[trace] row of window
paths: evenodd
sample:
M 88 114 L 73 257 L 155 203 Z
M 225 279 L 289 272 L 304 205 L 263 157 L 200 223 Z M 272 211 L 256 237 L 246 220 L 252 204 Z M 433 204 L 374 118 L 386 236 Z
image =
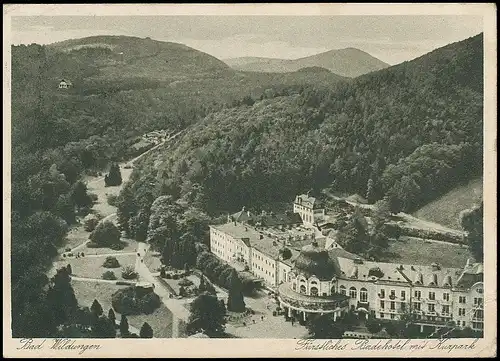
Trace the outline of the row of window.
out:
M 400 296 L 402 300 L 405 300 L 406 296 L 406 292 L 407 291 L 403 290 L 400 292 Z M 385 289 L 381 289 L 379 294 L 380 298 L 385 298 Z M 396 296 L 396 291 L 394 290 L 390 290 L 390 296 L 391 298 L 395 298 Z

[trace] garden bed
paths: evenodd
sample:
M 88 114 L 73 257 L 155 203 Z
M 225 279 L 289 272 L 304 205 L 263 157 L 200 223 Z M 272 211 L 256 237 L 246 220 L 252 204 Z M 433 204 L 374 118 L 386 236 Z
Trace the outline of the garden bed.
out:
M 124 253 L 137 252 L 138 243 L 134 240 L 122 238 L 121 241 L 124 247 L 123 249 L 119 250 L 114 250 L 108 247 L 103 247 L 95 248 L 86 246 L 80 249 L 79 252 L 84 252 L 86 256 L 88 254 L 98 255 L 103 254 L 120 253 Z
M 77 277 L 88 278 L 101 279 L 103 272 L 110 270 L 114 272 L 118 279 L 122 279 L 121 274 L 122 268 L 126 266 L 135 266 L 136 256 L 134 255 L 120 255 L 118 254 L 114 255 L 120 263 L 120 267 L 116 268 L 106 268 L 102 266 L 106 259 L 106 257 L 88 257 L 86 253 L 86 257 L 63 259 L 55 263 L 57 268 L 60 268 L 70 263 L 72 270 L 72 275 Z

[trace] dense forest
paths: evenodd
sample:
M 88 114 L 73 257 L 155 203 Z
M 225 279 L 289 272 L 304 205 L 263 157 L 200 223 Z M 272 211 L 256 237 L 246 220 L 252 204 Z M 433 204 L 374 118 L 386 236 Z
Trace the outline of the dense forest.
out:
M 133 188 L 149 187 L 152 178 L 156 180 L 158 195 L 169 194 L 188 202 L 197 200 L 209 214 L 240 209 L 244 205 L 260 209 L 273 202 L 291 200 L 296 193 L 330 187 L 334 191 L 357 193 L 367 197 L 371 203 L 387 195 L 393 212 L 413 210 L 461 182 L 482 174 L 483 81 L 482 34 L 436 50 L 415 60 L 328 87 L 306 86 L 283 93 L 270 91 L 258 101 L 211 113 L 188 129 L 175 145 L 158 151 L 144 160 L 133 176 Z M 135 197 L 142 192 L 133 192 Z

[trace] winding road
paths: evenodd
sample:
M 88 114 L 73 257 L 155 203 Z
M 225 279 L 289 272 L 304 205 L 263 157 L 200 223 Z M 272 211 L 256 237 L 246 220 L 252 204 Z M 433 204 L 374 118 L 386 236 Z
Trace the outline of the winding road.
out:
M 170 292 L 157 279 L 158 273 L 151 273 L 143 261 L 149 246 L 147 243 L 139 242 L 136 252 L 117 252 L 101 254 L 86 254 L 84 258 L 89 258 L 130 255 L 136 255 L 135 266 L 135 270 L 138 274 L 138 280 L 134 281 L 126 281 L 131 284 L 136 284 L 140 281 L 144 281 L 149 282 L 154 285 L 155 291 L 160 297 L 165 306 L 172 312 L 172 338 L 179 337 L 179 320 L 186 321 L 189 316 L 189 312 L 182 304 L 179 300 L 171 298 Z M 177 137 L 183 131 L 180 131 L 136 157 L 126 162 L 120 164 L 120 168 L 133 165 L 138 160 L 161 146 L 167 142 Z M 117 280 L 106 280 L 99 278 L 90 278 L 73 275 L 71 277 L 72 281 L 82 281 L 117 285 Z M 75 255 L 69 257 L 67 254 L 71 253 L 75 253 L 85 248 L 90 241 L 87 239 L 69 251 L 62 253 L 66 254 L 66 258 L 74 259 Z M 99 223 L 109 221 L 116 222 L 116 211 L 105 216 Z M 103 176 L 87 182 L 88 188 L 94 188 L 97 183 L 105 181 Z M 101 196 L 94 205 L 94 207 L 102 204 L 108 200 Z M 130 331 L 139 335 L 140 330 L 129 324 Z M 124 177 L 124 182 L 119 186 L 113 189 L 119 192 L 128 179 L 128 177 Z M 53 270 L 57 265 L 58 259 L 53 262 Z M 119 319 L 117 323 L 119 326 Z

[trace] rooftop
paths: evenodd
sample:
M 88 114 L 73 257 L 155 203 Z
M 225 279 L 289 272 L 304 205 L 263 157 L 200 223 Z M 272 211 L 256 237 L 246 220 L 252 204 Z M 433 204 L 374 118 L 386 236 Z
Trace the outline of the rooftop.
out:
M 401 265 L 394 263 L 375 262 L 362 260 L 361 262 L 351 258 L 346 258 L 339 255 L 337 260 L 343 276 L 346 277 L 361 280 L 374 280 L 394 282 L 420 284 L 423 286 L 435 286 L 440 287 L 455 286 L 461 273 L 462 275 L 462 270 L 458 268 L 443 268 L 436 265 L 423 266 L 421 265 Z M 338 254 L 342 251 L 336 250 L 331 250 Z
M 320 248 L 316 241 L 314 243 L 304 246 L 302 249 L 299 256 L 295 259 L 294 268 L 299 272 L 304 274 L 308 277 L 313 275 L 322 280 L 330 279 L 335 276 L 339 276 L 340 269 L 336 263 L 329 257 L 329 253 L 323 248 Z
M 319 209 L 323 208 L 320 202 L 314 197 L 310 196 L 307 194 L 303 194 L 296 196 L 295 201 L 296 204 L 298 204 L 315 209 Z
M 239 222 L 245 222 L 253 224 L 257 226 L 268 227 L 295 225 L 302 223 L 301 217 L 297 214 L 290 211 L 276 213 L 274 212 L 261 212 L 260 214 L 256 214 L 249 211 L 243 206 L 242 210 L 231 215 L 231 220 Z
M 258 231 L 249 225 L 238 222 L 230 222 L 220 225 L 212 225 L 213 228 L 230 235 L 234 238 L 241 239 L 246 244 L 265 254 L 274 259 L 279 258 L 279 250 L 285 246 L 277 240 L 270 237 L 265 234 Z

